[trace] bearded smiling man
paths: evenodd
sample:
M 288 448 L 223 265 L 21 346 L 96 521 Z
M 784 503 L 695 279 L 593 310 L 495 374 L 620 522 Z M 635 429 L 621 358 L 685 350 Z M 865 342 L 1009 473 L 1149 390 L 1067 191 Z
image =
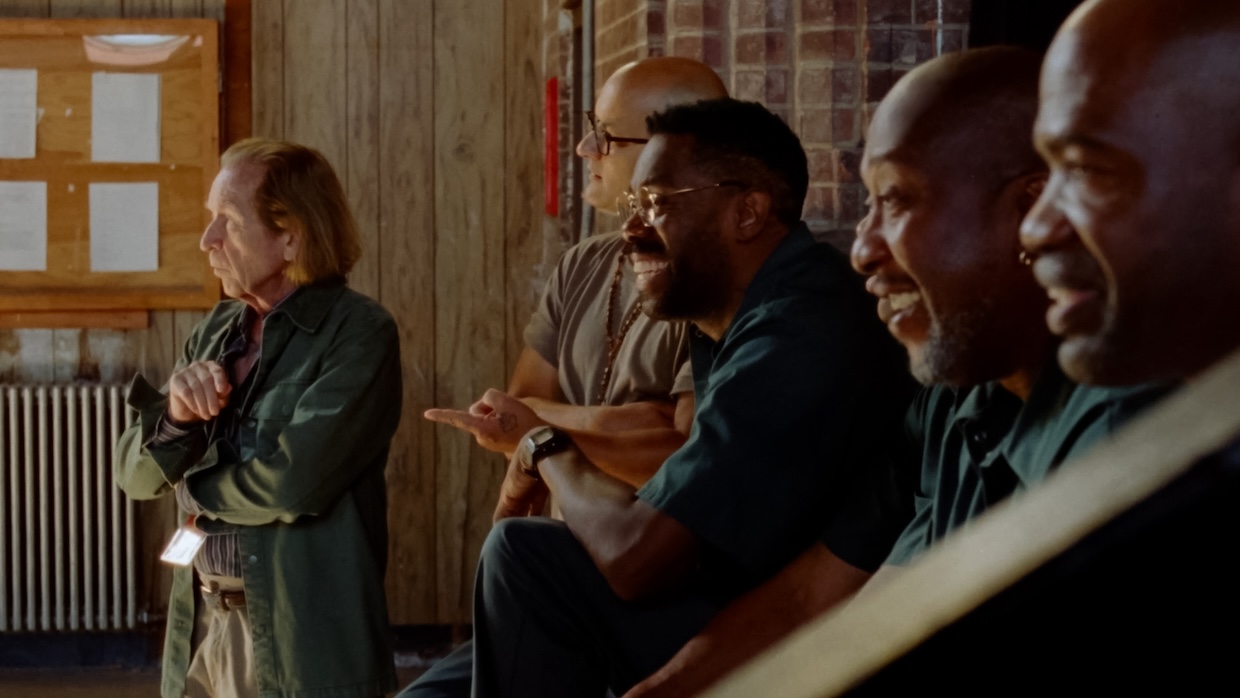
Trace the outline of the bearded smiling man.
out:
M 674 107 L 649 118 L 650 141 L 637 162 L 625 237 L 632 245 L 638 288 L 651 314 L 694 322 L 690 345 L 697 404 L 689 439 L 640 490 L 602 471 L 564 432 L 538 427 L 526 436 L 509 466 L 492 531 L 483 549 L 476 586 L 473 696 L 578 697 L 625 691 L 671 657 L 725 602 L 765 579 L 817 539 L 835 572 L 831 591 L 842 597 L 857 588 L 885 557 L 898 530 L 875 528 L 872 513 L 851 497 L 867 478 L 882 444 L 898 423 L 911 392 L 898 350 L 867 309 L 862 287 L 838 250 L 816 243 L 799 219 L 808 180 L 805 152 L 787 125 L 760 105 L 721 99 Z M 563 523 L 535 516 L 549 491 L 563 511 Z

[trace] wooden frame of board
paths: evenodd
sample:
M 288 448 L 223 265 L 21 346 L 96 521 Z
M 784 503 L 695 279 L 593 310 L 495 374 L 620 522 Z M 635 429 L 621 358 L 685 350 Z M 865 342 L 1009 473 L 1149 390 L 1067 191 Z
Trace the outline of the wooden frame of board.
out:
M 65 313 L 190 308 L 210 308 L 220 299 L 219 284 L 197 243 L 210 216 L 203 207 L 219 162 L 219 24 L 208 19 L 84 19 L 78 20 L 0 19 L 0 68 L 38 70 L 36 153 L 34 159 L 0 159 L 0 181 L 47 181 L 48 239 L 46 271 L 0 271 L 0 313 Z M 159 189 L 159 269 L 140 272 L 91 272 L 88 191 L 90 183 L 157 182 Z M 160 77 L 160 158 L 158 163 L 112 163 L 91 161 L 92 73 L 159 73 Z M 116 35 L 164 35 L 171 38 L 153 46 L 134 46 L 109 40 Z

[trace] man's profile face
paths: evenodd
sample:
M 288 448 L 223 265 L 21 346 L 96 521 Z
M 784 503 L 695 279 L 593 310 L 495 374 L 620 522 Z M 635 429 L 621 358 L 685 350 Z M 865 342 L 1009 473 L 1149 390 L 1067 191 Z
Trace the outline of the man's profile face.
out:
M 712 318 L 728 301 L 731 266 L 722 237 L 726 233 L 728 202 L 742 191 L 734 187 L 712 187 L 715 181 L 693 165 L 692 136 L 658 136 L 651 140 L 637 163 L 631 182 L 633 192 L 645 188 L 659 202 L 650 210 L 653 226 L 644 224 L 638 215 L 631 215 L 625 223 L 625 237 L 632 249 L 630 257 L 636 276 L 636 287 L 645 304 L 645 311 L 653 317 L 668 319 L 697 320 Z M 699 187 L 703 190 L 676 194 L 671 192 Z
M 1024 246 L 1037 257 L 1033 270 L 1052 302 L 1046 317 L 1049 328 L 1063 338 L 1058 355 L 1065 372 L 1079 381 L 1103 384 L 1123 384 L 1171 377 L 1177 372 L 1194 326 L 1223 319 L 1201 318 L 1208 294 L 1201 294 L 1199 283 L 1211 283 L 1209 240 L 1217 235 L 1227 215 L 1226 170 L 1217 152 L 1224 145 L 1194 131 L 1196 106 L 1176 96 L 1170 80 L 1151 76 L 1150 66 L 1121 61 L 1099 42 L 1083 42 L 1070 31 L 1056 40 L 1044 66 L 1034 143 L 1051 168 L 1050 181 L 1021 229 Z
M 236 163 L 221 170 L 214 181 L 206 205 L 212 217 L 200 240 L 200 248 L 207 253 L 209 262 L 226 295 L 252 304 L 255 299 L 271 303 L 278 301 L 288 290 L 284 271 L 294 252 L 289 245 L 291 233 L 272 231 L 263 224 L 255 204 L 255 193 L 265 174 L 261 166 L 249 163 Z
M 611 214 L 616 214 L 625 200 L 624 193 L 632 176 L 635 164 L 643 148 L 642 144 L 615 142 L 611 143 L 607 155 L 601 155 L 600 151 L 608 148 L 607 144 L 600 142 L 587 121 L 584 125 L 585 134 L 575 152 L 585 160 L 589 175 L 588 182 L 582 194 L 583 200 L 595 209 Z M 604 84 L 595 106 L 594 115 L 599 131 L 616 137 L 631 138 L 647 138 L 645 119 L 647 115 L 635 103 L 634 88 L 622 86 L 622 80 L 613 78 Z
M 868 277 L 865 288 L 878 298 L 878 315 L 909 354 L 911 373 L 922 384 L 972 385 L 1003 378 L 1015 371 L 1027 351 L 1030 326 L 1039 329 L 1045 300 L 1027 270 L 1018 263 L 1018 212 L 1004 219 L 996 214 L 999 192 L 961 176 L 950 177 L 943 167 L 944 154 L 935 152 L 934 144 L 908 135 L 888 110 L 879 110 L 872 125 L 862 163 L 862 176 L 869 194 L 869 212 L 859 224 L 851 255 L 854 268 Z

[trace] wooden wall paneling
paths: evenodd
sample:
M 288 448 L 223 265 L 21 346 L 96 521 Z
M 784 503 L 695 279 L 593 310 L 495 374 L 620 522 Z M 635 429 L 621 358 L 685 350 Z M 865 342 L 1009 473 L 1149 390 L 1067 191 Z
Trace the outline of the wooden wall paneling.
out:
M 436 354 L 436 400 L 443 405 L 466 407 L 488 388 L 505 385 L 504 290 L 504 103 L 503 30 L 507 6 L 501 10 L 488 0 L 465 0 L 436 4 L 434 20 L 435 106 L 435 174 Z M 493 510 L 504 465 L 500 457 L 480 449 L 467 434 L 440 432 L 437 446 L 436 490 L 438 518 L 439 608 L 442 620 L 469 619 L 472 581 L 481 544 L 491 525 L 489 513 Z
M 99 18 L 122 17 L 122 0 L 50 0 L 50 18 Z
M 319 150 L 329 161 L 341 179 L 346 175 L 347 150 L 347 97 L 346 48 L 347 6 L 345 0 L 297 0 L 285 4 L 284 27 L 285 72 L 284 77 L 284 137 Z
M 400 426 L 392 444 L 388 468 L 390 552 L 387 582 L 390 619 L 395 624 L 431 623 L 469 620 L 438 611 L 436 441 L 441 432 L 420 414 L 435 403 L 437 318 L 435 314 L 436 272 L 435 266 L 436 226 L 432 22 L 435 9 L 432 0 L 378 0 L 379 48 L 379 125 L 378 182 L 380 299 L 397 320 L 402 348 L 403 408 Z
M 0 17 L 11 18 L 45 18 L 50 15 L 49 0 L 0 0 Z
M 509 0 L 505 6 L 505 119 L 505 219 L 504 228 L 506 291 L 506 375 L 511 375 L 518 356 L 524 346 L 523 331 L 542 291 L 540 264 L 545 246 L 543 242 L 543 83 L 541 30 L 544 15 L 541 0 Z
M 203 12 L 203 0 L 122 0 L 124 8 L 124 16 L 130 18 L 188 18 L 207 17 Z
M 251 24 L 252 46 L 252 108 L 253 112 L 252 135 L 272 138 L 284 138 L 284 16 L 282 0 L 260 0 L 252 4 Z
M 347 195 L 361 235 L 363 254 L 349 276 L 350 285 L 360 292 L 378 298 L 380 288 L 379 273 L 382 250 L 378 227 L 379 223 L 379 58 L 379 0 L 347 0 L 346 52 L 346 153 L 340 174 L 345 183 Z

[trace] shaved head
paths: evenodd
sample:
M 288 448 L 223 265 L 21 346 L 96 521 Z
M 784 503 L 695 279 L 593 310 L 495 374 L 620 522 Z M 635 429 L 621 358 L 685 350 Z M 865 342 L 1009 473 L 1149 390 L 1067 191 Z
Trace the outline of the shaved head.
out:
M 1224 0 L 1096 0 L 1084 5 L 1070 17 L 1054 40 L 1043 69 L 1035 143 L 1052 168 L 1052 179 L 1021 232 L 1026 248 L 1039 256 L 1034 271 L 1054 302 L 1047 316 L 1051 329 L 1064 338 L 1058 355 L 1065 370 L 1077 379 L 1106 385 L 1191 377 L 1240 345 L 1240 325 L 1232 321 L 1240 292 L 1240 156 L 1240 3 Z
M 865 155 L 872 160 L 909 159 L 931 165 L 937 174 L 1000 183 L 1021 174 L 1046 169 L 1029 140 L 1037 110 L 1037 82 L 1041 59 L 1037 53 L 1017 47 L 993 47 L 945 55 L 916 68 L 898 82 L 874 114 Z
M 594 112 L 600 132 L 627 139 L 643 139 L 647 137 L 646 117 L 671 106 L 727 96 L 726 88 L 714 70 L 699 61 L 677 57 L 653 57 L 623 65 L 603 84 L 596 101 Z M 602 211 L 615 212 L 622 201 L 642 146 L 634 143 L 612 142 L 608 153 L 602 156 L 596 148 L 597 136 L 587 133 L 577 149 L 578 155 L 587 159 L 591 178 L 581 197 L 592 206 Z
M 1046 297 L 1019 259 L 1019 226 L 1046 177 L 1046 168 L 1032 147 L 1029 136 L 1037 109 L 1038 54 L 1016 47 L 993 47 L 946 55 L 928 62 L 903 77 L 883 99 L 872 120 L 862 161 L 862 177 L 869 195 L 869 212 L 859 225 L 851 256 L 855 269 L 868 276 L 867 289 L 878 298 L 878 315 L 909 352 L 911 372 L 921 383 L 970 386 L 998 379 L 1019 395 L 1051 354 L 1052 339 L 1042 320 Z

